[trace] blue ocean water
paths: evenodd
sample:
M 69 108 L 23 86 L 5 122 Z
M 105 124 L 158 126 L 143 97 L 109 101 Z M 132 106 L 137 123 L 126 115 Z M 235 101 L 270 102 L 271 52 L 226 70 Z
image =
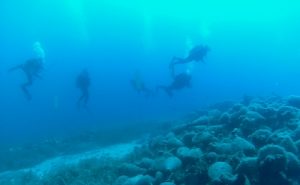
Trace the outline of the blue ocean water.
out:
M 2 145 L 12 144 L 60 135 L 66 135 L 93 128 L 116 127 L 134 122 L 143 124 L 149 120 L 158 121 L 175 119 L 203 106 L 226 100 L 238 100 L 244 95 L 264 96 L 272 94 L 287 95 L 300 93 L 299 82 L 300 39 L 299 4 L 295 1 L 267 1 L 263 2 L 255 1 L 241 3 L 237 1 L 224 2 L 220 1 L 205 2 L 199 1 L 112 1 L 80 0 L 26 1 L 16 0 L 12 1 L 2 0 L 0 4 L 0 47 L 1 51 L 0 58 L 0 139 Z M 181 71 L 190 70 L 192 75 L 192 87 L 174 93 L 174 97 L 170 98 L 163 92 L 148 98 L 135 92 L 129 82 L 136 71 L 140 73 L 147 86 L 154 89 L 158 85 L 171 83 L 169 64 L 173 56 L 185 57 L 193 45 L 205 44 L 212 48 L 204 62 L 177 66 L 176 70 Z M 33 56 L 32 44 L 39 41 L 45 51 L 45 69 L 42 73 L 42 79 L 37 79 L 29 89 L 34 98 L 28 102 L 19 88 L 26 78 L 22 72 L 7 73 L 8 69 L 25 61 Z M 75 84 L 76 78 L 82 69 L 88 69 L 91 77 L 90 100 L 88 104 L 89 111 L 77 110 L 76 103 L 80 93 Z

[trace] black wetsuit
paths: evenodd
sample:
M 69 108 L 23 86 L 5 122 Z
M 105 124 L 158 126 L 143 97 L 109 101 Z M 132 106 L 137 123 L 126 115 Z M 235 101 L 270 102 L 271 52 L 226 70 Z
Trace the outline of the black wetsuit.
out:
M 208 46 L 198 45 L 196 46 L 190 50 L 189 55 L 185 58 L 173 57 L 172 61 L 171 62 L 170 67 L 172 67 L 177 64 L 181 64 L 188 63 L 194 61 L 198 62 L 200 61 L 204 61 L 204 58 L 210 50 Z
M 90 80 L 89 73 L 85 70 L 81 72 L 77 78 L 76 83 L 77 87 L 80 89 L 82 94 L 81 95 L 78 100 L 77 104 L 80 109 L 82 103 L 80 102 L 83 102 L 84 107 L 86 107 L 89 99 L 89 94 Z
M 31 101 L 32 97 L 27 88 L 31 86 L 32 85 L 35 78 L 40 78 L 40 73 L 43 69 L 43 63 L 41 59 L 29 59 L 24 63 L 20 65 L 18 65 L 10 69 L 10 71 L 14 71 L 15 70 L 20 69 L 25 73 L 27 80 L 25 83 L 21 84 L 21 88 L 27 99 Z
M 171 71 L 171 76 L 173 80 L 173 82 L 168 86 L 157 86 L 157 89 L 163 89 L 171 98 L 173 95 L 173 90 L 178 90 L 182 89 L 186 87 L 190 87 L 191 85 L 191 75 L 185 72 L 175 75 L 174 68 L 174 66 L 172 66 Z

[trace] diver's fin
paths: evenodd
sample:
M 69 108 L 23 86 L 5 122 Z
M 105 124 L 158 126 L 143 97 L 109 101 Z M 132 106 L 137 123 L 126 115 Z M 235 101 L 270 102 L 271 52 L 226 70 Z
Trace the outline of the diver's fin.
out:
M 19 65 L 12 67 L 8 69 L 8 72 L 12 72 L 19 69 L 22 69 L 22 65 Z
M 28 101 L 32 100 L 32 96 L 31 95 L 24 84 L 23 86 L 22 84 L 21 88 L 25 96 Z

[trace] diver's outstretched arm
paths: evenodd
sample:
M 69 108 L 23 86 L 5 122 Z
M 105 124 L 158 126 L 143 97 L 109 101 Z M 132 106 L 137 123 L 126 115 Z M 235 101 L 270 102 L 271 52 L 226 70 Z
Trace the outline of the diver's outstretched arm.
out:
M 23 67 L 23 65 L 21 64 L 16 66 L 15 66 L 9 69 L 8 72 L 11 72 L 16 70 L 24 68 Z
M 184 58 L 174 57 L 173 57 L 171 61 L 170 66 L 173 66 L 177 64 L 182 64 L 190 62 L 187 57 L 185 60 Z

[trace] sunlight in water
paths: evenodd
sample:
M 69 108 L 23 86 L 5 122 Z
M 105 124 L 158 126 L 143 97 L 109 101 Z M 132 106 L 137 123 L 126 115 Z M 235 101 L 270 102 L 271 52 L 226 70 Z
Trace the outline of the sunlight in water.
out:
M 144 11 L 143 14 L 143 39 L 145 51 L 149 51 L 152 50 L 155 46 L 153 42 L 154 41 L 153 36 L 152 29 L 153 31 L 153 18 L 151 14 L 147 11 Z
M 112 1 L 106 0 L 98 1 L 99 4 L 105 2 L 105 3 L 126 8 L 133 10 L 139 10 L 143 11 L 146 9 L 153 14 L 168 16 L 181 19 L 200 19 L 221 20 L 238 20 L 261 21 L 261 20 L 268 21 L 277 20 L 278 18 L 282 18 L 287 17 L 289 13 L 296 12 L 297 6 L 299 7 L 300 2 L 295 0 L 286 1 L 282 0 L 263 0 L 265 1 L 257 0 L 246 0 L 242 1 L 238 0 L 205 0 L 166 0 L 162 1 L 158 0 L 116 0 Z M 98 2 L 95 0 L 91 0 L 95 3 Z
M 84 4 L 82 0 L 66 0 L 66 4 L 68 12 L 73 20 L 74 21 L 75 21 L 78 31 L 80 35 L 80 39 L 85 42 L 89 42 L 90 39 L 89 36 L 87 25 L 87 18 L 85 13 Z
M 284 24 L 284 22 L 288 21 L 297 14 L 300 1 L 292 0 L 288 1 L 280 0 L 243 0 L 245 1 L 237 0 L 162 0 L 114 0 L 115 1 L 105 0 L 100 1 L 96 0 L 87 0 L 87 1 L 100 9 L 103 7 L 107 7 L 114 6 L 130 12 L 137 12 L 144 17 L 144 42 L 146 48 L 150 48 L 153 43 L 151 34 L 151 30 L 153 19 L 167 18 L 193 24 L 198 31 L 201 41 L 205 42 L 212 36 L 212 26 L 217 25 L 220 23 L 228 22 L 237 24 L 241 22 L 246 23 L 278 24 L 279 23 Z

